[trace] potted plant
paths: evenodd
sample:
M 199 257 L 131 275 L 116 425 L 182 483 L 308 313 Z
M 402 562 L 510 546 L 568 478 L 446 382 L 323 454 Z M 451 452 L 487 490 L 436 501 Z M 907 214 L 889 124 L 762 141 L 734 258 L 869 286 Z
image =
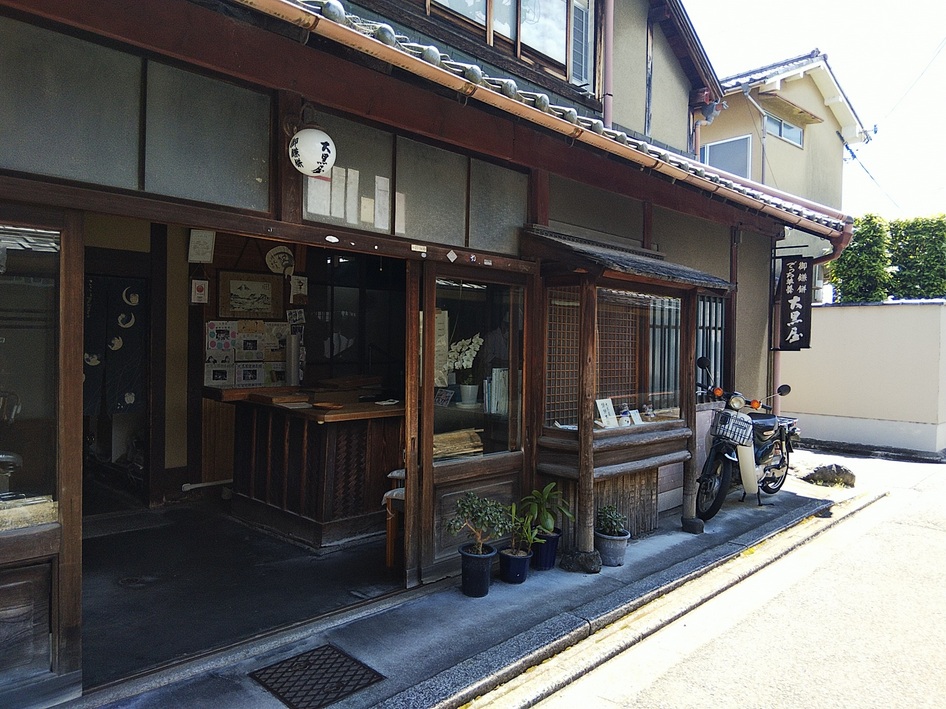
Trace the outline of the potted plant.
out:
M 524 514 L 532 516 L 538 529 L 538 538 L 543 540 L 543 546 L 536 549 L 531 562 L 532 568 L 539 570 L 547 570 L 554 567 L 559 542 L 561 535 L 561 530 L 555 526 L 557 517 L 561 515 L 569 519 L 575 519 L 568 503 L 564 498 L 561 491 L 557 489 L 557 484 L 553 481 L 540 490 L 536 489 L 521 500 Z
M 475 404 L 478 395 L 479 385 L 474 383 L 473 362 L 484 340 L 477 332 L 473 337 L 460 340 L 451 344 L 447 354 L 447 369 L 455 373 L 457 383 L 460 387 L 461 403 L 468 405 Z
M 493 560 L 497 553 L 496 549 L 486 543 L 495 537 L 505 535 L 509 530 L 509 516 L 505 507 L 497 501 L 479 496 L 469 490 L 456 503 L 456 515 L 447 524 L 447 530 L 454 535 L 458 535 L 465 530 L 472 541 L 460 547 L 461 561 L 461 586 L 463 594 L 473 597 L 481 597 L 487 595 L 490 583 Z
M 544 543 L 544 539 L 539 538 L 539 529 L 533 525 L 534 517 L 530 514 L 518 515 L 516 503 L 512 503 L 508 509 L 511 537 L 509 547 L 499 551 L 500 573 L 500 578 L 507 583 L 520 584 L 527 578 L 530 561 L 533 556 L 532 546 L 537 543 Z
M 625 515 L 621 514 L 614 505 L 607 505 L 600 507 L 596 512 L 594 537 L 595 535 L 595 549 L 599 552 L 603 566 L 620 566 L 624 564 L 625 554 L 630 533 L 625 527 L 627 519 Z

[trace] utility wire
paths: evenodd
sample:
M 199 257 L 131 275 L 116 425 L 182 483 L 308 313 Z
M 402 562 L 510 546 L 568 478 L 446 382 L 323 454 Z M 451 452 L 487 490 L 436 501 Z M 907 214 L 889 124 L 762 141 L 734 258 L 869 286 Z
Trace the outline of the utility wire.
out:
M 946 49 L 946 37 L 944 37 L 939 44 L 932 57 L 924 68 L 901 96 L 882 120 L 886 120 L 899 106 L 900 104 L 913 89 L 917 84 L 925 75 L 945 47 Z
M 839 130 L 835 132 L 852 159 L 862 168 L 869 178 L 891 202 L 897 209 L 902 209 L 897 202 L 878 182 L 860 159 L 849 143 L 844 139 Z

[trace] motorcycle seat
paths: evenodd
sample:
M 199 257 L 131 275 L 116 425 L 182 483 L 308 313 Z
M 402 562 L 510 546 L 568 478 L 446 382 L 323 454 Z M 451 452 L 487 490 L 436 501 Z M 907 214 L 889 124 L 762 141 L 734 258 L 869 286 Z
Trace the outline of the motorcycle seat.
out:
M 753 428 L 769 431 L 773 430 L 778 427 L 779 422 L 778 417 L 772 414 L 757 412 L 749 412 L 748 415 L 752 420 Z

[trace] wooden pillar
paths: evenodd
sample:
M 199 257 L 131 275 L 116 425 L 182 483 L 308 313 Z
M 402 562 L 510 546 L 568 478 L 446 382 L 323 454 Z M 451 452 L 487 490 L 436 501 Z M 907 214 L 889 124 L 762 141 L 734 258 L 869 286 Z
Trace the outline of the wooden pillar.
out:
M 430 524 L 432 484 L 422 484 L 419 457 L 420 388 L 417 383 L 422 381 L 418 348 L 422 344 L 420 326 L 422 265 L 416 261 L 408 260 L 406 264 L 406 282 L 405 315 L 406 319 L 405 370 L 405 417 L 404 421 L 405 475 L 404 547 L 406 586 L 411 588 L 420 584 L 421 537 L 425 533 L 424 519 Z M 433 342 L 433 321 L 426 327 L 425 342 Z
M 696 464 L 697 432 L 696 407 L 696 367 L 695 358 L 698 294 L 694 289 L 685 293 L 681 300 L 680 379 L 681 415 L 692 434 L 688 441 L 689 459 L 684 462 L 684 485 L 683 506 L 681 523 L 684 531 L 698 533 L 703 532 L 703 522 L 696 517 L 696 501 L 698 486 L 699 469 Z
M 596 391 L 596 339 L 597 291 L 594 279 L 586 275 L 580 285 L 579 343 L 581 352 L 579 362 L 579 420 L 578 489 L 576 539 L 577 553 L 587 553 L 594 551 L 594 518 L 595 514 L 593 445 L 594 441 L 594 411 Z
M 549 222 L 550 190 L 550 179 L 548 170 L 535 169 L 530 172 L 528 216 L 529 222 L 537 225 L 548 226 Z
M 302 175 L 294 168 L 288 157 L 288 148 L 292 135 L 287 133 L 286 125 L 298 125 L 301 120 L 303 101 L 301 95 L 291 92 L 281 90 L 278 94 L 278 118 L 274 127 L 276 134 L 274 143 L 280 147 L 277 154 L 276 179 L 274 189 L 277 214 L 280 221 L 296 224 L 302 224 L 303 202 L 302 194 L 303 186 Z

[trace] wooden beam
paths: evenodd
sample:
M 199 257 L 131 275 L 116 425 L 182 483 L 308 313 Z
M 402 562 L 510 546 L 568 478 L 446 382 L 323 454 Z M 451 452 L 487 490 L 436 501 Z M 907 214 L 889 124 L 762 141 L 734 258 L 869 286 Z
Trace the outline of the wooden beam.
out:
M 149 321 L 149 361 L 148 365 L 149 391 L 148 411 L 149 423 L 148 428 L 149 432 L 146 481 L 148 502 L 153 505 L 162 503 L 172 482 L 166 472 L 166 378 L 167 356 L 167 300 L 168 254 L 167 226 L 163 224 L 152 224 L 150 234 L 150 272 L 148 277 L 150 314 Z
M 75 212 L 66 212 L 60 242 L 60 283 L 58 403 L 58 482 L 59 515 L 63 530 L 62 547 L 56 563 L 54 599 L 54 671 L 60 675 L 81 670 L 82 488 L 83 435 L 82 412 L 82 374 L 84 343 L 83 316 L 85 279 L 84 274 L 84 244 L 82 215 Z
M 414 343 L 421 343 L 421 333 L 419 315 L 421 308 L 422 267 L 419 263 L 408 261 L 406 265 L 405 332 L 405 414 L 404 425 L 405 447 L 405 490 L 404 539 L 405 579 L 407 587 L 420 585 L 421 541 L 424 520 L 421 510 L 432 505 L 425 494 L 430 494 L 422 480 L 419 459 L 420 388 L 417 384 L 421 379 L 419 360 L 415 353 Z M 431 325 L 426 330 L 434 330 Z M 430 342 L 434 341 L 431 333 Z

